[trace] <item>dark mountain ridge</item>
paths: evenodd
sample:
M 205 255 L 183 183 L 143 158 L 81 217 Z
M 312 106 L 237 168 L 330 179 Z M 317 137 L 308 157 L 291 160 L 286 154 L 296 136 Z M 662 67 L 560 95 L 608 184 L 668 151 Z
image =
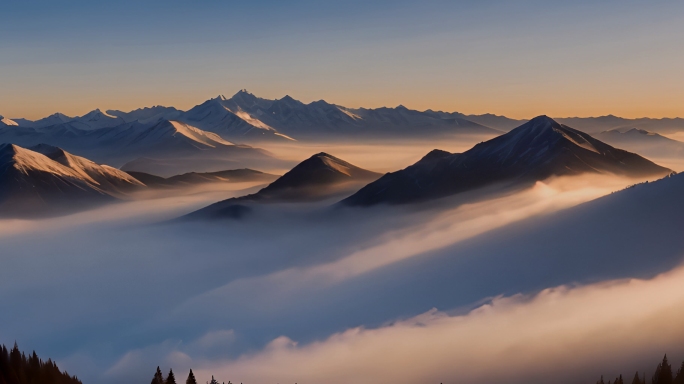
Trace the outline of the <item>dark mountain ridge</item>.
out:
M 270 174 L 255 170 L 246 169 L 224 170 L 224 171 L 200 173 L 201 172 L 192 172 L 173 176 L 166 178 L 159 176 L 142 172 L 129 171 L 128 174 L 144 183 L 147 186 L 151 188 L 179 188 L 203 184 L 228 182 L 232 183 L 243 182 L 253 182 L 258 181 L 269 182 L 278 178 L 277 175 Z
M 584 173 L 606 173 L 630 177 L 664 176 L 672 172 L 636 154 L 612 147 L 582 132 L 560 124 L 546 116 L 540 116 L 503 135 L 482 143 L 461 154 L 449 154 L 443 151 L 433 151 L 415 164 L 403 170 L 388 174 L 363 188 L 355 194 L 342 201 L 345 206 L 366 206 L 383 203 L 392 204 L 412 203 L 439 198 L 501 182 L 528 183 L 554 176 L 578 175 Z
M 254 194 L 228 199 L 214 204 L 185 216 L 189 219 L 220 218 L 241 216 L 250 210 L 245 204 L 258 203 L 294 203 L 319 201 L 343 194 L 347 194 L 362 185 L 378 178 L 380 174 L 360 168 L 326 153 L 320 152 L 303 161 L 288 172 L 264 188 Z

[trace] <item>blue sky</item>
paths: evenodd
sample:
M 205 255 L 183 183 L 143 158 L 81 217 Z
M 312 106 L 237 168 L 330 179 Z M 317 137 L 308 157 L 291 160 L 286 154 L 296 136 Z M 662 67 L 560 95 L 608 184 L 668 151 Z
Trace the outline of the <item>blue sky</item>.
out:
M 162 103 L 185 109 L 219 93 L 229 95 L 244 87 L 261 96 L 275 98 L 287 94 L 307 102 L 322 99 L 352 107 L 404 106 L 476 113 L 492 112 L 522 118 L 544 113 L 556 116 L 612 114 L 656 117 L 684 115 L 679 102 L 684 96 L 684 78 L 679 74 L 684 42 L 684 4 L 676 1 L 433 1 L 195 1 L 96 2 L 90 1 L 13 1 L 3 4 L 3 21 L 0 25 L 0 81 L 0 115 L 35 118 L 57 111 L 75 115 L 97 108 L 129 109 Z

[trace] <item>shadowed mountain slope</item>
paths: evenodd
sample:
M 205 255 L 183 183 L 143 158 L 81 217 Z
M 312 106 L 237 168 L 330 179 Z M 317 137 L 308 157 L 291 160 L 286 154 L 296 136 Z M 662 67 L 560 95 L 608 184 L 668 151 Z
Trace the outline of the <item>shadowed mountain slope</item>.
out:
M 380 174 L 360 168 L 326 153 L 318 153 L 300 163 L 291 170 L 266 187 L 254 194 L 222 201 L 190 214 L 184 217 L 189 219 L 232 217 L 241 216 L 250 209 L 242 204 L 255 203 L 306 202 L 314 202 L 349 193 L 362 185 L 378 178 Z
M 497 183 L 528 183 L 554 176 L 577 175 L 584 173 L 606 173 L 630 177 L 663 176 L 673 172 L 636 154 L 612 147 L 582 132 L 560 124 L 547 116 L 540 116 L 503 135 L 482 143 L 461 154 L 449 154 L 443 151 L 433 151 L 415 164 L 403 170 L 387 174 L 341 202 L 350 206 L 366 206 L 383 203 L 392 204 L 419 202 L 447 196 Z

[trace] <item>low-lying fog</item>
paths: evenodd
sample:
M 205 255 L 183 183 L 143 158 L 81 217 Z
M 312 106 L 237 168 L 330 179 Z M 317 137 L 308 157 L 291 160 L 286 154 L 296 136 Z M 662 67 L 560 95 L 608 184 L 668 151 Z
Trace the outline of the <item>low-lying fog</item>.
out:
M 216 201 L 258 189 L 257 185 L 224 185 L 216 189 L 113 205 L 63 218 L 28 221 L 0 221 L 2 264 L 0 271 L 0 341 L 55 358 L 61 366 L 92 384 L 147 380 L 158 364 L 183 378 L 189 368 L 195 369 L 201 382 L 213 374 L 224 382 L 436 382 L 485 380 L 498 372 L 508 372 L 508 382 L 522 381 L 555 372 L 573 373 L 576 367 L 588 367 L 589 380 L 629 358 L 679 352 L 674 343 L 683 341 L 681 329 L 665 328 L 668 339 L 654 333 L 657 328 L 684 319 L 678 310 L 663 318 L 656 317 L 670 302 L 676 309 L 684 298 L 676 272 L 645 282 L 617 282 L 548 290 L 532 298 L 524 296 L 552 286 L 634 277 L 648 278 L 677 266 L 679 258 L 681 223 L 666 220 L 649 224 L 658 247 L 645 254 L 631 217 L 616 216 L 612 196 L 576 213 L 562 210 L 621 189 L 635 181 L 609 177 L 590 176 L 550 180 L 520 192 L 495 195 L 491 200 L 458 204 L 463 196 L 419 209 L 402 206 L 367 209 L 333 209 L 326 205 L 261 205 L 246 220 L 199 223 L 161 223 Z M 374 152 L 371 148 L 356 157 L 330 152 L 359 165 Z M 655 338 L 624 336 L 638 325 Z M 500 294 L 510 296 L 467 314 L 481 303 Z M 594 212 L 611 220 L 594 220 Z M 624 214 L 642 214 L 638 207 Z
M 451 137 L 406 140 L 370 138 L 364 142 L 340 140 L 336 141 L 310 142 L 289 142 L 267 143 L 260 144 L 259 147 L 266 149 L 277 157 L 286 161 L 300 162 L 314 153 L 325 152 L 342 159 L 362 168 L 382 173 L 391 172 L 404 168 L 416 162 L 432 150 L 437 148 L 451 152 L 463 152 L 471 148 L 476 144 L 493 138 L 493 135 L 469 135 L 462 134 Z M 285 173 L 286 169 L 269 170 L 279 173 Z

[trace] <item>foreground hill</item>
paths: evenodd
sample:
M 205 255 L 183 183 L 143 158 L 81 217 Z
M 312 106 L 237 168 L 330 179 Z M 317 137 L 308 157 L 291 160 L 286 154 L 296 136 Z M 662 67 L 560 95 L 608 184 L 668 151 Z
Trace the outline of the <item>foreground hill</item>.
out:
M 383 203 L 390 204 L 412 203 L 444 197 L 498 183 L 528 183 L 554 176 L 577 175 L 584 173 L 606 173 L 637 178 L 666 175 L 673 172 L 636 154 L 615 148 L 579 131 L 563 125 L 545 116 L 540 116 L 501 136 L 480 144 L 461 154 L 453 154 L 442 151 L 433 151 L 415 164 L 403 170 L 387 174 L 341 202 L 350 206 L 366 206 Z
M 190 214 L 185 217 L 194 219 L 203 218 L 215 218 L 240 216 L 249 210 L 244 204 L 255 203 L 281 203 L 314 202 L 349 193 L 360 186 L 378 178 L 380 174 L 360 168 L 326 153 L 318 153 L 300 163 L 291 170 L 266 187 L 254 194 L 222 201 Z

